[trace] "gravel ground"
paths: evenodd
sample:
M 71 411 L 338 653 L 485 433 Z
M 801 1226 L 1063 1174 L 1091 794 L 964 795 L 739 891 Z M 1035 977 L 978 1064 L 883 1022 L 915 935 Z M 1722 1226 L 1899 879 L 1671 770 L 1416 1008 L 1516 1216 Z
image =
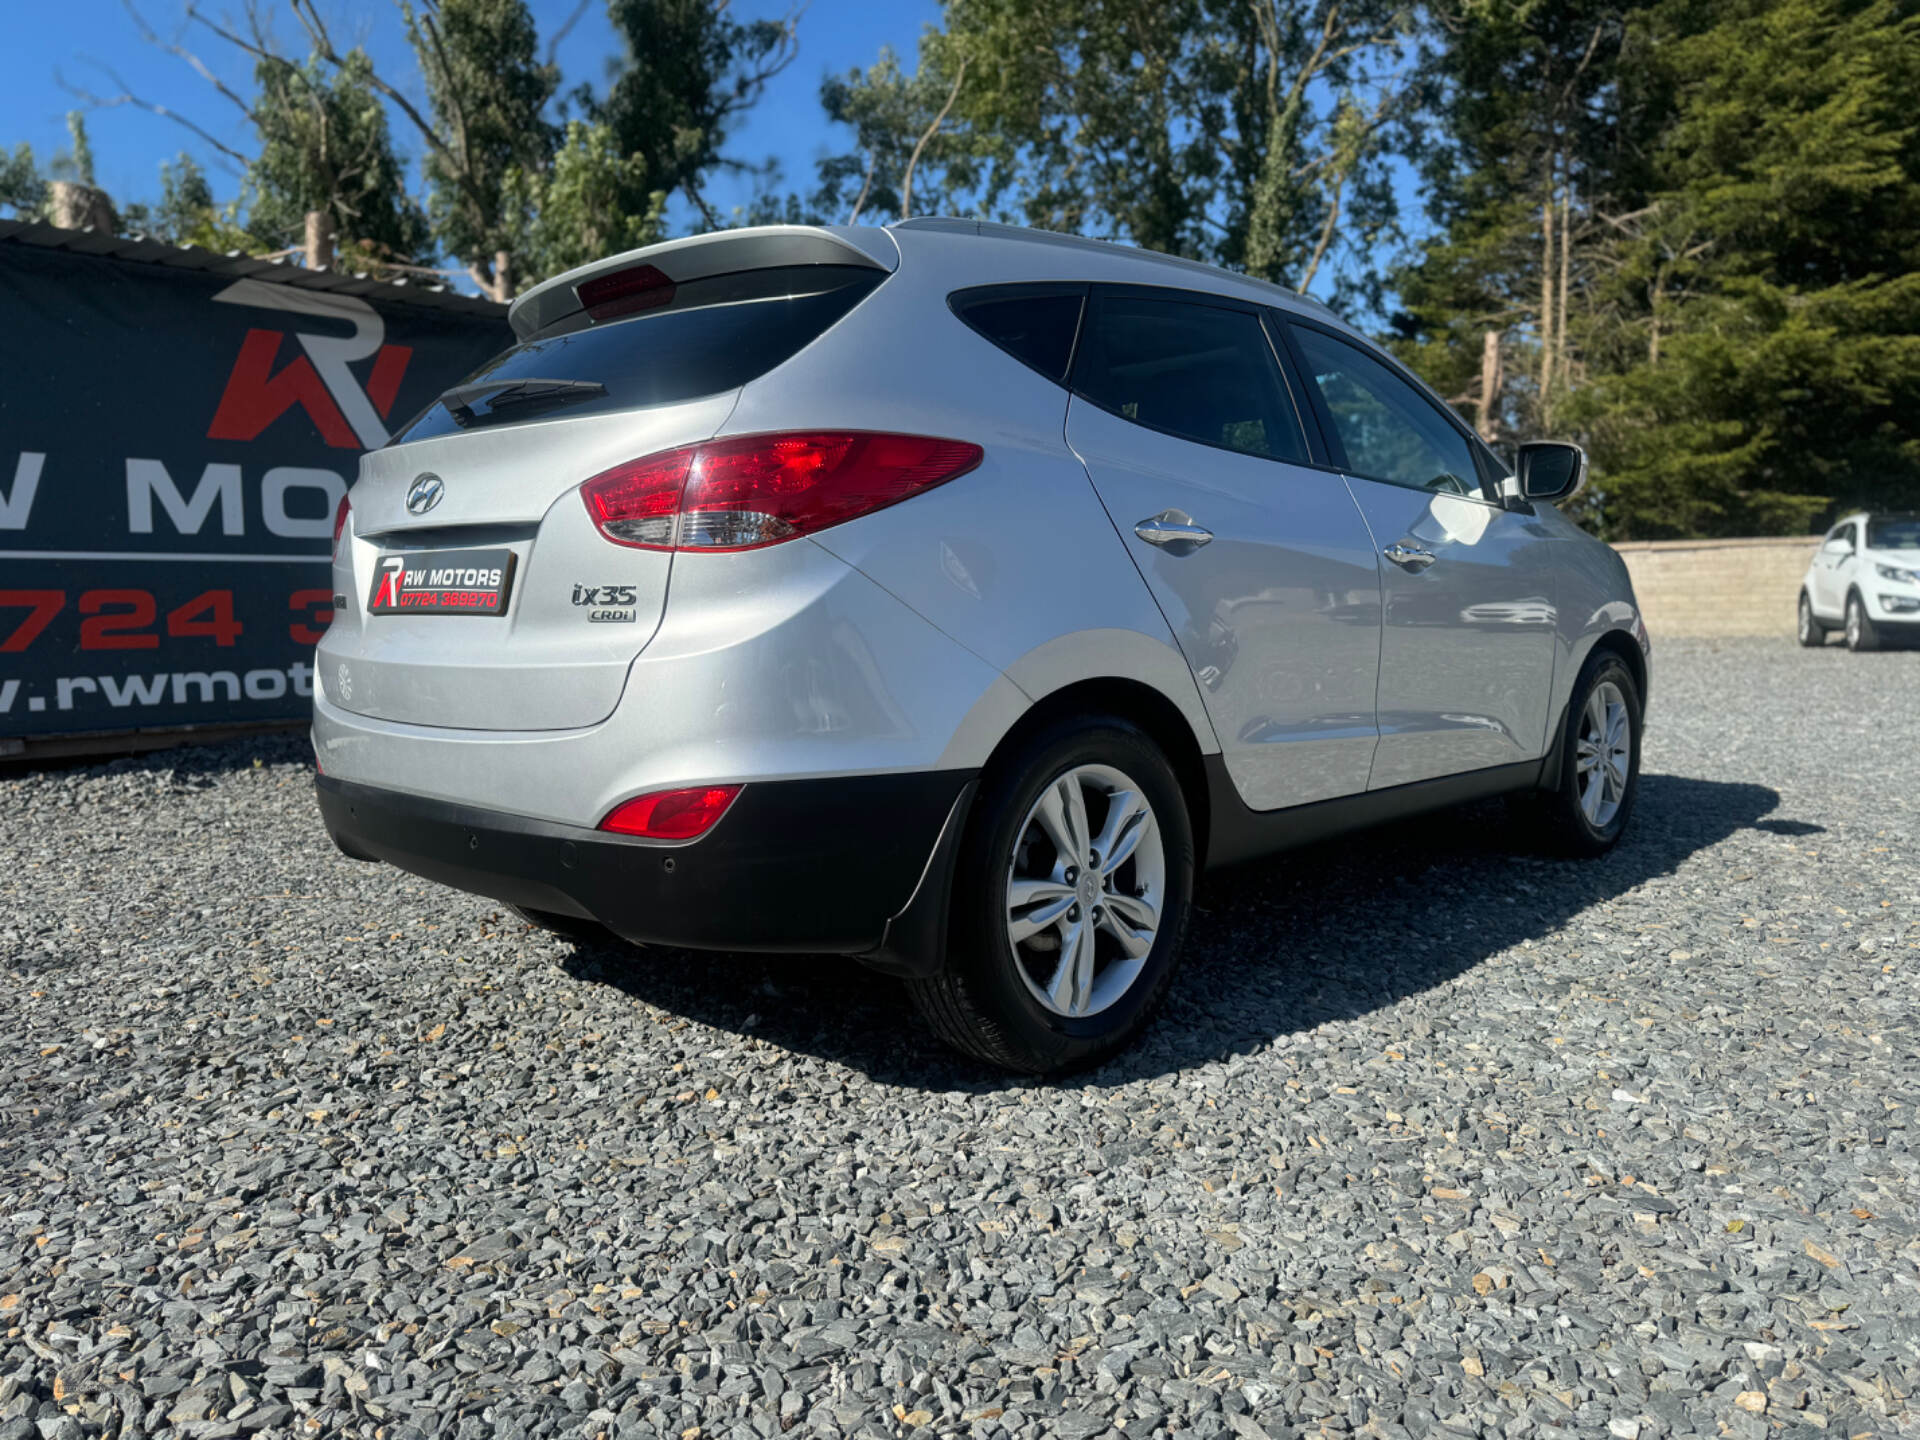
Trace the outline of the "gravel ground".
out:
M 1010 1081 L 952 1060 L 919 1033 L 896 986 L 840 961 L 738 960 L 572 948 L 479 901 L 336 856 L 317 823 L 301 746 L 285 741 L 190 749 L 87 768 L 0 774 L 0 1439 L 143 1434 L 723 1436 L 1288 1436 L 1297 1434 L 1894 1435 L 1920 1429 L 1920 1203 L 1913 1110 L 1920 1097 L 1920 869 L 1915 860 L 1920 654 L 1805 653 L 1775 641 L 1662 645 L 1640 811 L 1628 843 L 1602 863 L 1539 862 L 1507 854 L 1492 806 L 1210 878 L 1175 997 L 1137 1054 L 1065 1085 Z

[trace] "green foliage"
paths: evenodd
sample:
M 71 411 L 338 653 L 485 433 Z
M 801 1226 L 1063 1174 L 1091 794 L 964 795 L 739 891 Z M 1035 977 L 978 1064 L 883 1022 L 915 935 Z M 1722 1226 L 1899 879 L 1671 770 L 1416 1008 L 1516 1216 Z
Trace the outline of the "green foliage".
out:
M 608 16 L 623 45 L 623 57 L 603 98 L 582 88 L 574 95 L 594 123 L 605 127 L 615 151 L 636 161 L 647 189 L 623 198 L 630 208 L 642 203 L 654 191 L 685 194 L 710 224 L 718 223 L 701 194 L 705 178 L 716 169 L 741 170 L 749 168 L 726 154 L 726 142 L 739 116 L 756 102 L 767 81 L 793 58 L 794 32 L 790 22 L 771 20 L 738 21 L 723 0 L 607 0 Z
M 1594 347 L 1604 363 L 1575 406 L 1606 475 L 1605 521 L 1611 532 L 1630 535 L 1804 533 L 1835 510 L 1861 504 L 1907 506 L 1920 502 L 1920 113 L 1920 19 L 1890 0 L 1784 0 L 1777 4 L 1722 3 L 1708 16 L 1669 0 L 1646 18 L 1660 84 L 1673 95 L 1672 117 L 1652 160 L 1657 185 L 1646 226 L 1617 247 L 1617 278 L 1604 291 Z
M 508 170 L 502 188 L 518 219 L 514 250 L 518 269 L 532 279 L 542 278 L 663 238 L 666 194 L 656 189 L 638 206 L 632 197 L 645 194 L 647 172 L 640 156 L 622 154 L 608 126 L 571 121 L 549 167 L 539 170 Z
M 93 187 L 96 183 L 93 155 L 83 113 L 75 109 L 66 116 L 71 148 L 57 153 L 50 167 L 53 177 Z
M 267 248 L 291 247 L 303 242 L 305 213 L 321 209 L 332 216 L 341 253 L 365 261 L 417 262 L 432 254 L 426 217 L 418 203 L 408 194 L 403 164 L 392 143 L 386 109 L 372 81 L 372 66 L 363 51 L 353 50 L 338 67 L 314 58 L 300 65 L 272 56 L 259 60 L 254 74 L 261 94 L 252 111 L 260 148 L 246 175 L 250 199 L 245 228 Z
M 1612 538 L 1805 532 L 1840 506 L 1920 503 L 1920 113 L 1920 18 L 1896 0 L 1660 0 L 1642 4 L 1460 0 L 1456 26 L 1433 61 L 1437 142 L 1423 158 L 1436 232 L 1396 278 L 1395 342 L 1404 356 L 1503 438 L 1567 433 L 1590 446 L 1596 481 L 1584 519 Z M 1499 335 L 1506 376 L 1491 399 L 1480 392 L 1481 340 Z
M 1302 287 L 1327 264 L 1366 250 L 1391 230 L 1395 212 L 1384 143 L 1405 96 L 1391 69 L 1412 45 L 1412 6 L 1387 0 L 1166 0 L 1151 6 L 1123 0 L 946 0 L 944 23 L 923 35 L 917 69 L 910 75 L 889 52 L 872 68 L 829 79 L 821 94 L 827 114 L 854 130 L 855 151 L 823 161 L 812 208 L 843 219 L 865 192 L 861 215 L 956 210 L 1126 241 L 1161 251 L 1219 262 Z
M 470 263 L 490 263 L 496 251 L 512 250 L 515 232 L 504 192 L 509 171 L 526 177 L 543 171 L 553 154 L 557 136 L 543 113 L 558 84 L 558 72 L 538 60 L 537 30 L 524 0 L 421 0 L 420 6 L 402 5 L 408 33 L 425 85 L 439 145 L 428 147 L 421 164 L 428 188 L 427 208 L 436 241 L 444 251 Z
M 40 172 L 30 145 L 22 141 L 10 155 L 0 149 L 0 206 L 11 210 L 17 218 L 28 220 L 43 218 L 47 201 L 46 181 Z
M 151 206 L 139 201 L 128 205 L 121 216 L 124 233 L 144 235 L 171 244 L 194 245 L 224 253 L 235 250 L 258 251 L 266 249 L 238 221 L 239 201 L 218 207 L 205 173 L 192 157 L 182 151 L 173 162 L 161 162 L 161 199 Z

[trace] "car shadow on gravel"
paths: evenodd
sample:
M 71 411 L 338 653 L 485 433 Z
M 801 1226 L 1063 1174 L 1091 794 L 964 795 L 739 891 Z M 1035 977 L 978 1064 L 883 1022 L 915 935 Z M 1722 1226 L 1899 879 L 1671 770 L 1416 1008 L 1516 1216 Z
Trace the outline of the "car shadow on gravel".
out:
M 1765 786 L 1644 773 L 1637 812 L 1626 841 L 1599 861 L 1552 860 L 1516 853 L 1504 804 L 1479 805 L 1378 829 L 1202 877 L 1184 965 L 1156 1022 L 1131 1051 L 1066 1083 L 1106 1086 L 1173 1072 L 1265 1046 L 1278 1037 L 1365 1014 L 1449 981 L 1504 950 L 1546 937 L 1589 908 L 1675 869 L 1684 861 L 1746 829 L 1796 835 L 1820 832 L 1820 825 L 1769 818 L 1781 796 Z M 953 1056 L 920 1028 L 901 984 L 838 957 L 719 956 L 611 946 L 578 946 L 563 964 L 579 980 L 613 985 L 646 1002 L 714 1027 L 857 1069 L 880 1082 L 924 1089 L 984 1091 L 1042 1083 L 1001 1074 Z

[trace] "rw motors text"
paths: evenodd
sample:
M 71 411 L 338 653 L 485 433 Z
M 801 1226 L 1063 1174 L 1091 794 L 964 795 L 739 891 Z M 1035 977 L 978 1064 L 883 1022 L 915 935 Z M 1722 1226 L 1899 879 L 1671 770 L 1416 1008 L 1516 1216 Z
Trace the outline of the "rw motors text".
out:
M 115 676 L 107 675 L 51 677 L 51 696 L 19 679 L 0 680 L 0 716 L 21 711 L 40 714 L 49 708 L 66 711 L 103 705 L 115 709 L 164 706 L 203 706 L 216 703 L 273 702 L 289 696 L 311 697 L 313 666 L 300 662 L 279 668 L 151 673 Z

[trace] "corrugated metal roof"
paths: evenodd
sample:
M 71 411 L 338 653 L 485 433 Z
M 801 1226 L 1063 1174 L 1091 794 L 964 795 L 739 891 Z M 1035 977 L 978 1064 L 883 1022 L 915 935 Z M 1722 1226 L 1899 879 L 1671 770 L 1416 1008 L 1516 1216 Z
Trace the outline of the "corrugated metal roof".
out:
M 194 246 L 177 246 L 139 236 L 127 237 L 101 233 L 93 229 L 67 230 L 46 224 L 0 219 L 0 244 L 10 243 L 187 270 L 369 298 L 384 303 L 396 303 L 503 319 L 508 308 L 491 300 L 459 292 L 438 281 L 405 278 L 385 279 L 362 273 L 337 270 L 309 270 L 285 260 L 265 260 L 238 253 L 222 254 Z

